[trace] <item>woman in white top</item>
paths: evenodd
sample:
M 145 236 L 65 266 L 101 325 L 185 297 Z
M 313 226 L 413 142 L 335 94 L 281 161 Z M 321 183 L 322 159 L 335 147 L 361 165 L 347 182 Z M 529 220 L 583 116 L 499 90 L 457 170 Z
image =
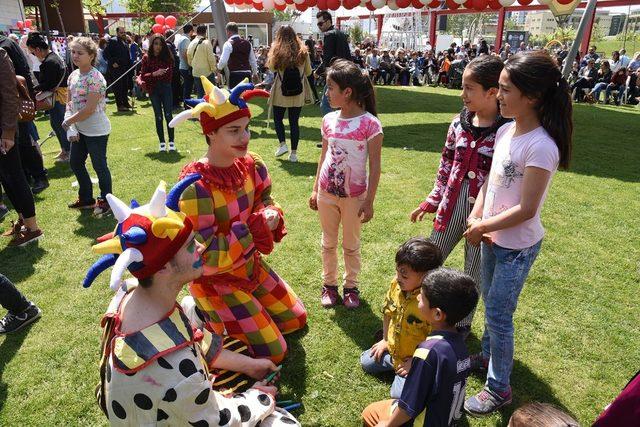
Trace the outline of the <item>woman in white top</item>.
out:
M 112 192 L 112 183 L 110 171 L 107 164 L 107 144 L 111 128 L 109 120 L 106 114 L 106 82 L 103 76 L 94 66 L 97 55 L 97 45 L 90 38 L 82 37 L 73 40 L 70 45 L 71 53 L 74 64 L 78 67 L 68 78 L 68 102 L 63 126 L 68 132 L 69 141 L 71 142 L 70 165 L 79 183 L 79 192 L 78 199 L 67 206 L 77 209 L 89 209 L 94 208 L 95 215 L 101 215 L 111 210 L 106 200 L 106 195 Z M 99 180 L 100 196 L 95 200 L 92 193 L 92 183 L 85 165 L 87 156 L 91 156 L 91 162 Z

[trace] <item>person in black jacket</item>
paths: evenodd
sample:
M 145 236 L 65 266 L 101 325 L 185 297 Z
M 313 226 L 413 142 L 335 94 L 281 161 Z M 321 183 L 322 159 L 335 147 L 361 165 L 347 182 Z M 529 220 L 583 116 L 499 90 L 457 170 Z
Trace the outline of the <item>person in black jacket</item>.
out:
M 32 190 L 36 193 L 41 191 L 48 187 L 47 170 L 44 166 L 42 155 L 37 141 L 38 137 L 37 130 L 33 122 L 19 122 L 16 137 L 16 141 L 20 154 L 20 159 L 27 178 L 33 181 L 33 186 Z M 32 100 L 35 99 L 34 83 L 28 59 L 25 53 L 15 41 L 5 36 L 0 36 L 0 48 L 3 48 L 7 53 L 14 66 L 15 74 L 23 77 L 26 81 L 27 89 Z
M 40 33 L 34 32 L 29 34 L 26 44 L 29 51 L 41 61 L 40 70 L 40 78 L 35 88 L 36 93 L 45 92 L 55 92 L 54 104 L 53 108 L 49 111 L 49 117 L 51 126 L 55 133 L 60 144 L 61 150 L 56 158 L 56 162 L 69 162 L 70 143 L 67 138 L 67 132 L 61 127 L 64 120 L 65 111 L 67 79 L 68 79 L 67 68 L 62 59 L 55 53 L 51 51 L 44 37 Z
M 104 56 L 108 63 L 108 69 L 111 79 L 115 83 L 113 87 L 113 91 L 116 99 L 116 103 L 118 111 L 128 111 L 132 108 L 129 103 L 127 92 L 129 86 L 127 80 L 131 75 L 127 72 L 131 66 L 131 61 L 129 48 L 126 42 L 127 36 L 123 27 L 116 28 L 117 38 L 111 38 L 104 52 Z
M 332 62 L 337 58 L 342 58 L 352 61 L 352 58 L 348 41 L 346 34 L 339 30 L 334 28 L 332 21 L 332 17 L 330 13 L 326 11 L 319 11 L 316 16 L 318 29 L 324 33 L 322 63 L 315 72 L 320 75 L 323 74 L 325 69 L 330 66 Z M 332 111 L 326 93 L 326 85 L 321 102 L 321 111 L 323 116 Z
M 590 89 L 594 87 L 598 76 L 597 71 L 595 67 L 595 59 L 589 59 L 586 66 L 582 68 L 579 72 L 578 76 L 578 80 L 571 86 L 571 90 L 573 94 L 575 101 L 579 102 L 583 101 L 584 93 L 582 89 Z

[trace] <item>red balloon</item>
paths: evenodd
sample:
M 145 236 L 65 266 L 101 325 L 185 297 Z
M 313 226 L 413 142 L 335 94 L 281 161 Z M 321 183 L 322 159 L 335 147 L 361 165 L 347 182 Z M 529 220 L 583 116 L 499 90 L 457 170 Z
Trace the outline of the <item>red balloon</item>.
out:
M 411 0 L 397 0 L 396 3 L 399 8 L 404 8 L 409 7 L 410 3 L 411 5 Z
M 163 25 L 155 23 L 152 27 L 152 31 L 157 34 L 161 34 L 163 31 Z
M 285 3 L 290 5 L 293 4 L 293 0 L 285 0 Z
M 253 8 L 259 11 L 265 10 L 264 9 L 263 5 L 264 4 L 260 3 L 253 2 Z
M 172 15 L 170 15 L 165 18 L 165 24 L 169 26 L 172 30 L 177 24 L 177 18 Z
M 274 8 L 279 11 L 284 11 L 286 7 L 286 3 L 284 3 L 281 5 L 274 3 Z
M 524 6 L 528 5 L 533 2 L 531 1 L 533 0 L 518 0 L 518 4 L 519 3 Z M 570 3 L 572 0 L 567 3 L 566 4 Z
M 360 5 L 360 1 L 358 0 L 343 0 L 343 7 L 350 10 Z
M 22 30 L 24 28 L 24 24 L 23 21 L 17 21 L 17 23 L 16 24 L 18 29 Z
M 453 10 L 454 10 L 458 9 L 460 5 L 452 0 L 446 0 L 446 4 L 448 9 Z
M 155 19 L 156 24 L 162 25 L 161 26 L 165 24 L 165 17 L 162 15 L 157 15 L 156 14 Z
M 473 8 L 478 11 L 481 11 L 487 8 L 488 2 L 488 0 L 473 0 Z
M 411 0 L 411 4 L 414 8 L 419 9 L 423 8 L 426 6 L 419 0 Z
M 466 9 L 473 9 L 474 5 L 474 1 L 472 0 L 468 0 L 464 2 L 463 5 Z
M 432 0 L 428 5 L 429 8 L 436 8 L 440 6 L 440 0 Z
M 24 22 L 24 26 L 27 28 L 31 28 L 32 26 L 32 21 L 30 19 L 26 19 Z
M 559 4 L 566 5 L 572 2 L 574 0 L 557 0 Z
M 371 11 L 375 11 L 376 10 L 375 6 L 373 6 L 371 2 L 367 2 L 365 5 L 366 8 Z
M 327 7 L 331 10 L 337 10 L 340 6 L 340 0 L 327 0 Z
M 317 5 L 318 9 L 322 10 L 326 10 L 328 9 L 327 0 L 317 0 Z
M 306 0 L 305 3 L 308 7 L 316 7 L 318 3 L 318 1 L 316 0 Z
M 502 6 L 498 0 L 489 0 L 488 5 L 490 9 L 494 10 L 498 10 L 503 7 Z
M 305 3 L 301 3 L 303 4 L 296 4 L 295 6 L 298 11 L 303 12 L 307 10 L 309 6 Z

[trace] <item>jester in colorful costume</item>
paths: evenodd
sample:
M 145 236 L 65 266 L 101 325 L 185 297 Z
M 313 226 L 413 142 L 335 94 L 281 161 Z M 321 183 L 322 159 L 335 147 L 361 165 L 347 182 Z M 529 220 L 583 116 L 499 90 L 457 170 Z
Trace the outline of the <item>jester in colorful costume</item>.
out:
M 87 288 L 101 272 L 112 266 L 110 285 L 116 293 L 102 322 L 103 332 L 100 371 L 101 383 L 97 390 L 98 403 L 112 425 L 154 425 L 287 426 L 300 424 L 289 413 L 275 406 L 276 387 L 258 381 L 241 394 L 229 395 L 215 390 L 213 369 L 242 366 L 248 375 L 258 379 L 277 369 L 268 359 L 255 359 L 228 351 L 221 336 L 194 327 L 176 299 L 184 284 L 202 275 L 201 245 L 196 241 L 192 223 L 178 208 L 178 200 L 183 190 L 198 179 L 200 175 L 190 175 L 176 185 L 167 196 L 164 182 L 157 188 L 149 204 L 140 207 L 134 200 L 130 207 L 109 193 L 107 200 L 118 223 L 114 232 L 102 237 L 92 250 L 103 255 L 89 270 L 83 284 Z M 137 283 L 121 280 L 126 269 L 137 279 Z
M 171 121 L 170 126 L 175 126 L 192 117 L 199 119 L 208 147 L 205 157 L 185 166 L 181 173 L 181 178 L 197 172 L 203 177 L 184 191 L 179 204 L 180 209 L 192 222 L 198 241 L 204 244 L 204 274 L 190 284 L 189 289 L 199 309 L 206 314 L 206 329 L 219 334 L 225 333 L 246 343 L 254 357 L 270 358 L 276 364 L 284 358 L 287 348 L 283 335 L 305 327 L 307 310 L 293 291 L 263 259 L 286 234 L 282 210 L 273 200 L 271 194 L 271 180 L 265 164 L 259 156 L 247 151 L 250 137 L 249 124 L 251 114 L 246 101 L 255 96 L 268 97 L 268 92 L 257 89 L 245 81 L 237 86 L 229 93 L 214 86 L 206 78 L 201 77 L 207 96 L 192 109 L 182 112 Z

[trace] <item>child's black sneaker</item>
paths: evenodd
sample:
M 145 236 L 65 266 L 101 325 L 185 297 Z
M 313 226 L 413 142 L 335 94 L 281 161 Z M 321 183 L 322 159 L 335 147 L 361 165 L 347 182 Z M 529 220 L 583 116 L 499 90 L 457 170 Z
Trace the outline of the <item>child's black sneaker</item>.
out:
M 21 313 L 16 315 L 9 312 L 4 318 L 0 319 L 0 334 L 15 332 L 32 323 L 39 319 L 43 313 L 34 303 L 30 303 L 29 307 Z

